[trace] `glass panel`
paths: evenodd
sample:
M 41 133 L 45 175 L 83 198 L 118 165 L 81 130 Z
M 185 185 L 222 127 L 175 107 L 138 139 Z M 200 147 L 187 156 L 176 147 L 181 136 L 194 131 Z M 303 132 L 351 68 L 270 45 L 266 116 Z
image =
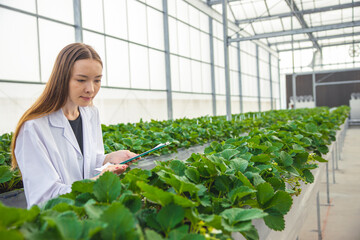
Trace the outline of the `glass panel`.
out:
M 50 75 L 56 58 L 59 52 L 67 45 L 74 42 L 75 40 L 74 28 L 61 24 L 45 20 L 39 19 L 39 31 L 40 39 L 41 67 L 42 81 L 47 82 Z
M 106 45 L 108 64 L 107 70 L 108 76 L 108 85 L 111 86 L 130 88 L 129 63 L 129 53 L 128 55 L 129 48 L 128 43 L 123 41 L 108 37 L 106 37 Z
M 146 13 L 146 9 L 145 5 L 136 1 L 128 1 L 128 10 L 129 32 L 129 40 L 146 45 L 147 45 L 147 36 Z
M 178 54 L 178 47 L 177 26 L 177 21 L 170 17 L 169 18 L 169 42 L 170 52 Z
M 230 75 L 231 93 L 233 95 L 239 95 L 239 83 L 238 72 L 234 71 L 230 71 Z
M 176 10 L 177 6 L 176 5 L 176 1 L 179 1 L 177 0 L 168 0 L 167 3 L 168 11 L 168 15 L 171 16 L 175 17 L 176 19 L 177 13 L 176 15 Z
M 189 33 L 189 26 L 181 22 L 178 22 L 178 40 L 179 54 L 188 57 L 190 57 L 190 52 Z
M 157 51 L 150 49 L 149 50 L 149 56 L 150 70 L 149 68 L 150 74 L 150 85 L 151 89 L 166 89 L 166 83 L 165 62 L 165 56 L 163 52 Z
M 200 13 L 200 26 L 201 30 L 208 33 L 209 31 L 209 17 L 203 13 L 201 11 Z
M 150 47 L 158 48 L 159 49 L 164 50 L 164 33 L 163 28 L 164 30 L 163 21 L 163 14 L 160 12 L 148 7 L 147 10 L 147 14 L 148 14 L 147 18 L 148 28 L 148 35 L 149 43 L 148 43 Z
M 130 44 L 130 58 L 131 80 L 131 86 L 132 88 L 136 88 L 149 89 L 150 87 L 149 81 L 148 50 L 147 48 L 133 44 Z
M 243 95 L 246 96 L 258 96 L 257 87 L 257 79 L 254 77 L 246 75 L 242 75 L 242 83 Z
M 260 91 L 261 97 L 268 97 L 272 96 L 270 94 L 271 91 L 270 90 L 270 81 L 264 80 L 260 80 Z
M 199 10 L 198 10 L 193 7 L 189 5 L 189 20 L 192 26 L 199 29 L 200 27 L 200 21 Z
M 235 47 L 229 47 L 229 67 L 232 71 L 233 70 L 237 71 L 238 69 L 238 59 L 237 48 Z
M 0 9 L 0 75 L 0 79 L 12 80 L 31 81 L 40 82 L 39 73 L 38 51 L 36 18 L 23 14 L 1 8 Z
M 103 17 L 103 11 L 102 0 L 82 0 L 81 3 L 81 7 L 82 23 L 83 27 L 89 29 L 94 30 L 99 32 L 103 32 L 104 30 Z
M 216 93 L 219 94 L 224 94 L 226 93 L 225 82 L 225 72 L 223 68 L 215 67 L 215 79 Z
M 105 20 L 105 29 L 107 34 L 115 36 L 120 38 L 127 39 L 128 39 L 127 20 L 127 1 L 125 0 L 120 1 L 116 0 L 106 0 L 105 2 L 104 0 Z
M 171 86 L 173 91 L 180 91 L 179 68 L 179 61 L 177 56 L 171 55 L 170 55 L 171 73 Z
M 183 58 L 180 57 L 179 60 L 179 66 L 180 80 L 180 91 L 192 91 L 191 67 L 190 60 Z
M 73 0 L 54 0 L 50 1 L 46 0 L 37 0 L 38 6 L 38 11 L 39 15 L 47 16 L 47 17 L 58 20 L 73 24 L 74 24 Z
M 186 23 L 189 23 L 188 8 L 188 4 L 183 1 L 176 0 L 177 4 L 177 17 L 180 21 L 181 20 Z
M 197 30 L 191 27 L 190 28 L 190 40 L 191 54 L 191 58 L 199 60 L 201 60 L 201 55 L 200 38 L 200 32 Z
M 203 62 L 202 67 L 202 84 L 203 92 L 206 93 L 210 93 L 212 92 L 211 77 L 211 66 L 208 64 L 204 64 Z
M 202 92 L 202 84 L 201 67 L 201 63 L 197 61 L 191 61 L 192 66 L 192 91 L 195 92 Z
M 35 2 L 34 0 L 0 0 L 0 4 L 2 4 L 11 7 L 16 8 L 27 11 L 34 13 L 36 13 L 36 9 Z
M 83 37 L 84 43 L 85 43 L 93 47 L 97 52 L 100 56 L 103 63 L 103 70 L 102 85 L 107 85 L 107 77 L 106 72 L 107 64 L 105 56 L 105 46 L 104 42 L 105 40 L 103 35 L 98 34 L 87 31 L 83 31 Z
M 260 60 L 259 63 L 260 66 L 259 67 L 260 71 L 259 69 L 260 78 L 263 79 L 268 80 L 270 79 L 269 64 L 268 62 L 264 62 Z
M 200 34 L 201 40 L 201 59 L 203 62 L 207 62 L 210 63 L 210 42 L 209 35 L 201 32 Z

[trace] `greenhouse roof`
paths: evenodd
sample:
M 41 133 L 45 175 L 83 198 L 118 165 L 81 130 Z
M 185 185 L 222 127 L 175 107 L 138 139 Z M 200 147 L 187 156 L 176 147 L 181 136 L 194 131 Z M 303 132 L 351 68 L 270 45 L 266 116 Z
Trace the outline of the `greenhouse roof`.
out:
M 239 26 L 241 37 L 237 38 L 235 33 L 231 37 L 230 42 L 236 41 L 257 40 L 263 41 L 267 45 L 279 52 L 284 51 L 289 51 L 293 49 L 312 49 L 319 50 L 324 47 L 348 44 L 353 44 L 353 48 L 359 55 L 360 31 L 360 1 L 352 0 L 228 0 L 227 17 Z M 222 0 L 206 0 L 207 4 L 222 14 Z

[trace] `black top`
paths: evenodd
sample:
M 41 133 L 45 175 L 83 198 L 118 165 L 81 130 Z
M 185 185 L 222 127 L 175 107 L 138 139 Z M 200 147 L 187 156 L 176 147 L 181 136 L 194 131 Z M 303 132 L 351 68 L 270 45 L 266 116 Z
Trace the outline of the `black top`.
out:
M 73 130 L 77 140 L 80 147 L 80 149 L 83 155 L 83 136 L 82 121 L 80 113 L 77 119 L 73 120 L 69 120 L 69 122 Z

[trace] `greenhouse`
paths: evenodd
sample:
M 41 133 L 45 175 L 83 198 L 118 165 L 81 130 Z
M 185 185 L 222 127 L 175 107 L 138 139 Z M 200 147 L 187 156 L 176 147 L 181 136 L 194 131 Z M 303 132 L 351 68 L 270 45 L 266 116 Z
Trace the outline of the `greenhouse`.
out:
M 167 239 L 171 240 L 240 239 L 297 239 L 360 239 L 359 149 L 360 135 L 360 1 L 355 0 L 53 0 L 0 0 L 0 149 L 0 239 Z

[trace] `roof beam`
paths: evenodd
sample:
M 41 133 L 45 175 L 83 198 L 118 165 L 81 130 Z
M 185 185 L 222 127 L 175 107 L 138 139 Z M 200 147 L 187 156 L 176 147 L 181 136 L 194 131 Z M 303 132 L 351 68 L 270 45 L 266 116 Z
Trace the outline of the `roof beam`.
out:
M 347 45 L 356 44 L 360 43 L 360 40 L 356 40 L 358 41 L 341 42 L 337 43 L 327 44 L 321 45 L 321 48 L 328 47 L 336 46 Z M 293 49 L 291 48 L 278 50 L 278 52 L 284 52 L 289 51 L 298 50 L 313 49 L 315 47 L 302 47 L 300 48 L 295 48 Z
M 322 12 L 338 10 L 352 8 L 360 6 L 360 2 L 353 2 L 355 3 L 351 3 L 336 5 L 319 8 L 310 9 L 301 11 L 294 12 L 302 15 L 309 14 L 318 13 Z M 290 12 L 286 12 L 286 13 L 268 16 L 261 16 L 254 18 L 244 19 L 240 20 L 236 20 L 236 24 L 243 24 L 250 23 L 258 21 L 262 21 L 280 18 L 289 17 L 293 16 L 295 14 Z
M 276 37 L 289 35 L 296 34 L 302 34 L 321 31 L 331 30 L 343 28 L 353 27 L 360 26 L 360 21 L 356 21 L 352 22 L 353 21 L 349 22 L 348 22 L 336 24 L 325 25 L 303 29 L 290 30 L 286 31 L 272 32 L 260 34 L 257 34 L 252 36 L 229 39 L 229 42 L 247 41 L 252 40 L 256 40 L 266 38 Z
M 292 11 L 299 22 L 303 29 L 308 29 L 309 27 L 306 22 L 303 16 L 300 12 L 298 7 L 297 6 L 294 2 L 293 0 L 285 0 L 286 4 L 287 3 L 291 10 Z M 309 32 L 305 34 L 307 34 L 310 40 L 313 44 L 314 47 L 321 51 L 321 48 L 318 43 L 315 39 L 312 33 L 313 32 Z
M 314 38 L 318 41 L 327 39 L 342 38 L 356 36 L 360 35 L 360 32 L 353 32 L 355 33 L 350 33 L 334 35 L 319 37 Z M 291 44 L 292 42 L 295 43 L 306 42 L 311 41 L 308 39 L 297 39 L 299 40 L 290 41 L 292 40 L 280 42 L 270 43 L 269 46 L 275 46 L 285 44 Z
M 206 3 L 210 6 L 218 4 L 221 4 L 222 2 L 222 0 L 211 0 Z M 230 2 L 239 1 L 241 0 L 227 0 L 228 4 Z

